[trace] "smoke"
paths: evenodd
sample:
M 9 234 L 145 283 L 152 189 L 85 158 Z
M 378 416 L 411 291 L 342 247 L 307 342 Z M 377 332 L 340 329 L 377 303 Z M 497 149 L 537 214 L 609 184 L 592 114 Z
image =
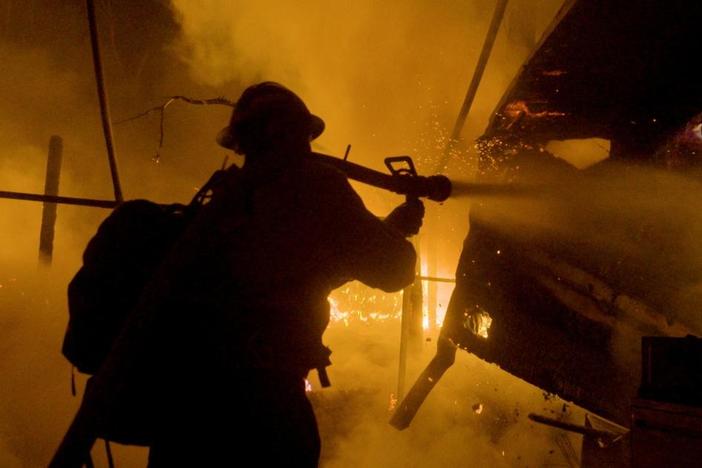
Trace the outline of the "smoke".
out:
M 684 174 L 653 167 L 608 163 L 579 174 L 571 170 L 548 170 L 529 172 L 517 180 L 515 192 L 520 195 L 485 201 L 477 217 L 507 239 L 519 243 L 531 242 L 535 245 L 555 245 L 566 258 L 578 258 L 583 265 L 610 265 L 606 278 L 612 286 L 643 300 L 660 312 L 682 321 L 695 329 L 702 329 L 702 323 L 699 318 L 699 274 L 702 270 L 702 253 L 698 240 L 702 234 L 702 225 L 699 214 L 702 185 L 692 172 Z M 526 168 L 533 163 L 527 155 L 521 162 Z M 611 267 L 616 260 L 622 265 Z
M 382 168 L 382 156 L 411 153 L 422 171 L 434 171 L 445 146 L 447 136 L 459 109 L 492 12 L 492 2 L 443 2 L 440 6 L 431 1 L 392 2 L 359 1 L 350 6 L 314 0 L 299 2 L 264 1 L 235 3 L 219 0 L 197 2 L 174 0 L 172 4 L 182 28 L 178 50 L 190 67 L 190 72 L 197 81 L 224 88 L 230 83 L 251 83 L 262 79 L 280 81 L 300 94 L 312 110 L 326 120 L 327 129 L 318 141 L 319 149 L 341 156 L 347 144 L 352 144 L 351 160 Z M 528 51 L 529 44 L 512 41 L 512 34 L 525 19 L 508 15 L 507 24 L 499 38 L 464 135 L 469 142 L 484 128 L 487 117 Z M 543 29 L 559 5 L 560 1 L 550 1 L 531 11 L 528 23 L 537 29 Z M 459 170 L 468 150 L 462 147 L 454 158 Z M 518 12 L 527 2 L 516 1 L 513 8 Z
M 107 210 L 59 205 L 53 263 L 49 269 L 38 265 L 38 248 L 42 204 L 1 199 L 0 208 L 0 467 L 45 467 L 76 410 L 80 398 L 70 396 L 71 367 L 60 352 L 67 319 L 66 286 L 80 264 L 83 249 Z M 64 142 L 60 195 L 110 199 L 112 192 L 99 119 L 83 1 L 58 2 L 50 1 L 4 2 L 1 10 L 0 55 L 3 59 L 0 87 L 0 190 L 42 193 L 50 135 L 60 135 Z M 188 201 L 195 189 L 223 161 L 218 155 L 209 159 L 203 152 L 215 148 L 212 134 L 227 113 L 208 112 L 190 134 L 197 136 L 211 133 L 195 142 L 187 142 L 191 123 L 176 108 L 169 116 L 170 138 L 166 138 L 168 156 L 178 147 L 178 155 L 157 165 L 150 161 L 158 140 L 158 122 L 152 119 L 141 124 L 115 126 L 116 146 L 126 198 L 144 197 L 161 201 Z M 140 78 L 150 86 L 138 86 L 121 74 L 118 50 L 104 39 L 106 73 L 113 112 L 116 117 L 134 115 L 159 102 L 174 89 L 183 94 L 199 95 L 202 88 L 184 78 L 175 80 L 162 69 L 157 72 L 146 67 Z M 146 5 L 124 5 L 117 15 L 112 15 L 108 5 L 99 2 L 99 19 L 102 26 L 131 24 L 130 34 L 136 35 L 134 21 L 125 21 L 125 17 L 135 17 Z M 144 466 L 144 450 L 117 448 L 115 453 L 122 466 Z M 129 42 L 125 48 L 134 55 L 164 46 L 163 42 L 130 49 Z M 97 466 L 107 466 L 98 446 L 95 451 Z M 77 375 L 78 392 L 83 390 L 86 378 Z M 110 38 L 110 29 L 105 27 L 103 39 Z
M 352 143 L 351 160 L 381 169 L 383 156 L 411 153 L 421 173 L 434 172 L 466 88 L 493 9 L 493 2 L 355 2 L 353 7 L 323 1 L 281 2 L 173 1 L 172 5 L 132 0 L 122 2 L 98 1 L 107 81 L 114 122 L 137 114 L 176 94 L 205 98 L 221 95 L 235 99 L 246 84 L 261 80 L 278 80 L 295 90 L 328 125 L 316 148 L 339 156 Z M 546 401 L 539 391 L 464 353 L 430 397 L 410 430 L 398 433 L 387 424 L 390 394 L 395 392 L 399 322 L 334 325 L 325 338 L 334 351 L 333 389 L 313 392 L 325 444 L 324 462 L 328 466 L 432 466 L 494 463 L 498 466 L 535 466 L 562 457 L 553 442 L 553 432 L 525 421 L 529 411 L 562 413 L 562 402 Z M 41 205 L 0 199 L 0 441 L 0 466 L 21 467 L 45 466 L 76 409 L 79 400 L 70 396 L 70 367 L 59 351 L 67 318 L 65 287 L 79 266 L 83 247 L 107 212 L 91 208 L 59 206 L 53 267 L 41 270 L 36 263 Z M 35 0 L 31 7 L 14 0 L 3 4 L 0 43 L 3 68 L 0 78 L 0 189 L 38 193 L 42 191 L 49 137 L 57 133 L 65 139 L 60 195 L 106 198 L 113 196 L 98 114 L 83 1 Z M 151 161 L 158 143 L 159 119 L 153 116 L 114 126 L 120 173 L 126 198 L 147 198 L 162 202 L 187 201 L 213 170 L 220 166 L 226 152 L 214 145 L 213 136 L 227 122 L 229 108 L 172 106 L 167 111 L 161 163 Z M 533 9 L 527 0 L 513 1 L 463 136 L 469 142 L 484 128 L 488 116 L 537 36 L 553 15 L 561 0 L 550 0 Z M 467 203 L 451 199 L 430 214 L 421 244 L 423 253 L 442 234 L 438 275 L 452 277 L 461 242 L 468 230 Z M 473 148 L 461 145 L 445 172 L 468 179 L 475 172 Z M 397 197 L 358 186 L 370 208 L 382 215 L 401 199 Z M 114 448 L 119 466 L 144 466 L 143 449 Z M 429 343 L 408 374 L 410 381 L 431 355 L 433 344 Z M 97 466 L 106 465 L 99 446 L 95 448 Z M 472 409 L 478 403 L 485 405 L 480 415 Z M 346 423 L 329 415 L 347 414 Z M 78 390 L 83 389 L 85 378 L 78 376 Z M 578 420 L 571 407 L 564 415 Z M 442 287 L 444 306 L 450 290 Z
M 345 326 L 341 323 L 332 324 L 325 337 L 334 350 L 330 375 L 334 384 L 331 389 L 313 392 L 311 397 L 316 408 L 323 440 L 322 465 L 336 468 L 356 466 L 424 467 L 443 466 L 542 466 L 568 462 L 557 446 L 555 431 L 533 424 L 527 418 L 527 413 L 534 412 L 581 422 L 582 411 L 542 392 L 538 389 L 499 370 L 496 366 L 485 363 L 466 353 L 458 353 L 456 362 L 434 389 L 409 428 L 401 432 L 388 425 L 391 401 L 396 392 L 399 321 L 367 324 L 358 322 Z M 408 386 L 434 355 L 434 342 L 427 342 L 419 352 L 410 356 L 408 368 Z M 579 440 L 574 438 L 568 442 L 578 448 Z
M 339 155 L 351 144 L 350 160 L 382 170 L 382 157 L 410 153 L 421 173 L 432 173 L 439 164 L 492 15 L 493 2 L 378 2 L 363 0 L 350 6 L 331 2 L 231 2 L 214 0 L 198 2 L 174 0 L 172 4 L 182 30 L 176 49 L 194 79 L 223 91 L 262 80 L 277 80 L 300 94 L 312 111 L 326 120 L 327 130 L 315 143 L 318 151 Z M 542 466 L 549 463 L 566 463 L 550 431 L 526 421 L 528 411 L 548 412 L 578 420 L 573 408 L 554 400 L 546 401 L 540 391 L 462 352 L 455 366 L 435 389 L 409 431 L 397 432 L 387 424 L 391 394 L 396 393 L 398 322 L 393 320 L 383 323 L 352 322 L 347 328 L 338 323 L 331 326 L 324 339 L 333 348 L 332 389 L 312 392 L 323 438 L 323 465 L 333 467 L 362 466 Z M 541 2 L 536 9 L 532 2 L 512 2 L 462 137 L 471 142 L 485 128 L 491 111 L 561 1 Z M 468 226 L 468 196 L 430 206 L 419 241 L 422 257 L 430 250 L 437 264 L 436 272 L 423 265 L 423 272 L 451 278 Z M 439 169 L 454 179 L 470 180 L 476 172 L 476 155 L 471 145 L 459 145 L 453 152 L 448 167 Z M 357 185 L 369 207 L 380 214 L 402 200 L 396 197 Z M 433 353 L 433 343 L 428 343 L 407 374 L 410 381 Z M 451 289 L 441 285 L 439 302 L 445 307 Z M 472 407 L 483 404 L 480 415 Z
M 262 1 L 234 3 L 222 0 L 195 2 L 178 0 L 171 2 L 182 30 L 176 49 L 196 81 L 212 86 L 229 95 L 232 88 L 262 80 L 278 80 L 300 94 L 312 110 L 326 121 L 326 130 L 315 144 L 318 151 L 339 155 L 351 144 L 350 160 L 381 170 L 384 156 L 411 154 L 420 173 L 427 175 L 435 171 L 442 161 L 449 134 L 462 103 L 492 15 L 494 3 L 485 1 L 456 1 L 437 3 L 425 0 L 380 2 L 362 0 L 350 6 L 316 0 L 301 2 Z M 455 146 L 446 166 L 438 169 L 452 178 L 472 179 L 476 171 L 477 157 L 471 143 L 485 128 L 491 112 L 538 37 L 559 8 L 561 0 L 549 0 L 534 8 L 532 2 L 518 0 L 511 2 L 462 136 L 467 143 Z M 430 275 L 452 277 L 468 225 L 469 199 L 451 199 L 442 205 L 429 203 L 420 241 L 422 253 L 433 258 Z M 383 215 L 402 200 L 398 197 L 357 184 L 357 188 L 371 210 Z
M 411 154 L 420 173 L 427 175 L 438 170 L 454 178 L 470 179 L 475 175 L 477 158 L 471 142 L 482 133 L 495 106 L 532 47 L 563 1 L 559 0 L 542 1 L 537 8 L 527 0 L 511 1 L 478 93 L 462 134 L 464 143 L 453 147 L 447 165 L 440 167 L 449 134 L 462 103 L 493 12 L 494 2 L 480 0 L 436 2 L 426 0 L 381 2 L 362 0 L 349 5 L 318 0 L 241 2 L 221 0 L 189 1 L 173 0 L 171 4 L 181 30 L 172 49 L 187 66 L 188 73 L 197 82 L 235 100 L 241 87 L 263 80 L 279 81 L 299 93 L 311 110 L 326 121 L 326 130 L 315 143 L 316 150 L 341 156 L 350 143 L 350 160 L 384 171 L 383 157 Z M 468 200 L 453 199 L 440 206 L 429 202 L 420 244 L 437 259 L 435 275 L 452 277 L 467 228 Z M 355 185 L 371 210 L 382 215 L 403 200 L 399 197 L 358 184 Z

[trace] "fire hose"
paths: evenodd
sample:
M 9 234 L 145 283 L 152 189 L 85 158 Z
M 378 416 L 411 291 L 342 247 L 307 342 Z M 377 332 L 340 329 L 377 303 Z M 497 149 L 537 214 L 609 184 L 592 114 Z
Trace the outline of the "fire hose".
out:
M 309 157 L 336 168 L 345 174 L 351 179 L 399 194 L 411 197 L 424 198 L 443 203 L 452 193 L 452 182 L 444 175 L 418 176 L 411 158 L 407 156 L 388 157 L 384 161 L 392 174 L 385 173 L 335 157 L 318 153 L 310 153 Z M 5 191 L 0 191 L 0 198 L 95 207 L 113 209 L 121 203 L 113 200 L 103 200 L 40 194 Z M 398 163 L 407 165 L 405 167 L 398 167 Z

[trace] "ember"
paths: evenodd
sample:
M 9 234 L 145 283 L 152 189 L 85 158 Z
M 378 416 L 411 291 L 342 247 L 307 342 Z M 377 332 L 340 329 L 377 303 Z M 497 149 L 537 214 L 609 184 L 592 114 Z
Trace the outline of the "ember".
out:
M 508 104 L 505 108 L 504 113 L 512 119 L 516 119 L 524 115 L 530 118 L 562 117 L 567 114 L 563 112 L 546 110 L 536 111 L 532 111 L 526 101 L 520 100 Z M 534 105 L 544 106 L 548 103 L 542 102 L 531 103 Z

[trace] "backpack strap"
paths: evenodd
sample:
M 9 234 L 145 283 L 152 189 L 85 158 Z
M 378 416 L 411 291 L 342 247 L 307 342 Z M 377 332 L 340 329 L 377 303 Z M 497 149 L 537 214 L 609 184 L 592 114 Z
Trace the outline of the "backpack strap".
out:
M 213 189 L 217 186 L 222 183 L 228 170 L 221 169 L 215 171 L 208 180 L 198 191 L 191 201 L 188 207 L 199 207 L 207 203 L 211 198 Z

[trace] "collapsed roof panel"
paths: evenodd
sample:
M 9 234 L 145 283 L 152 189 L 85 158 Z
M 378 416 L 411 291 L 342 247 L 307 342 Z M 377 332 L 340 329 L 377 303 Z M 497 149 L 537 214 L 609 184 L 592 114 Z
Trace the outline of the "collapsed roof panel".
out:
M 632 134 L 655 139 L 670 129 L 678 127 L 702 107 L 702 91 L 697 70 L 699 58 L 699 28 L 702 23 L 702 3 L 682 0 L 580 0 L 567 2 L 533 54 L 527 61 L 498 105 L 486 132 L 487 137 L 513 132 L 537 141 L 595 137 L 611 139 L 626 138 Z
M 489 200 L 472 207 L 471 228 L 457 269 L 457 282 L 441 336 L 523 379 L 623 425 L 629 425 L 629 402 L 636 394 L 640 379 L 640 338 L 647 335 L 681 336 L 702 331 L 702 320 L 695 295 L 702 278 L 696 243 L 685 241 L 702 234 L 693 196 L 698 183 L 646 173 L 635 175 L 632 168 L 606 164 L 594 170 L 578 171 L 544 151 L 545 141 L 595 137 L 611 139 L 613 159 L 637 157 L 656 163 L 655 150 L 702 110 L 702 92 L 696 72 L 702 4 L 677 0 L 580 0 L 566 3 L 535 53 L 528 60 L 499 104 L 483 138 L 482 177 L 493 182 L 521 182 L 560 187 L 550 200 L 529 201 Z M 681 291 L 692 291 L 684 298 Z

